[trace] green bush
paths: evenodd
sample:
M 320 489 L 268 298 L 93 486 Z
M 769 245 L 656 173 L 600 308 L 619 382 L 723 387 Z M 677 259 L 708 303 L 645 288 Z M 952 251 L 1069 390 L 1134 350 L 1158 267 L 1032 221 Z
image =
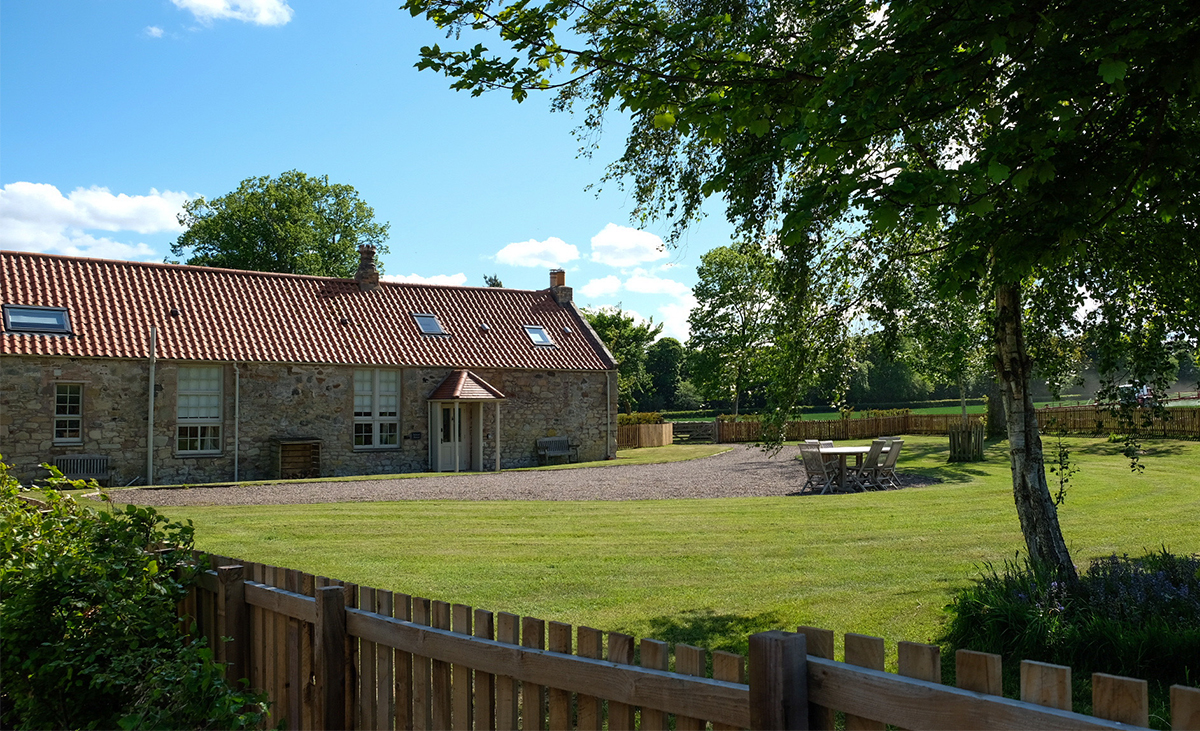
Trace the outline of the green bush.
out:
M 92 510 L 51 488 L 38 504 L 22 498 L 20 485 L 0 461 L 0 694 L 3 728 L 252 728 L 265 718 L 267 696 L 234 689 L 223 677 L 224 667 L 213 662 L 211 650 L 201 641 L 189 641 L 179 632 L 176 608 L 196 574 L 190 563 L 194 532 L 190 524 L 173 523 L 152 509 L 129 506 L 124 509 Z M 83 487 L 83 482 L 71 483 L 52 469 L 51 487 Z
M 913 412 L 908 408 L 897 408 L 895 409 L 870 409 L 863 412 L 864 416 L 868 418 L 874 418 L 909 415 Z
M 691 419 L 714 419 L 721 411 L 713 408 L 707 410 L 691 410 L 669 411 L 661 412 L 663 417 L 668 420 Z
M 948 607 L 951 618 L 944 641 L 953 649 L 962 648 L 1001 654 L 1010 668 L 1025 659 L 1071 666 L 1076 673 L 1102 672 L 1146 679 L 1164 686 L 1176 683 L 1194 685 L 1200 677 L 1200 556 L 1174 556 L 1165 550 L 1135 559 L 1113 556 L 1094 561 L 1074 587 L 1060 581 L 1051 570 L 1028 562 L 1022 565 L 1007 563 L 1002 571 L 992 569 L 959 592 Z
M 658 412 L 636 412 L 629 414 L 622 413 L 618 415 L 618 425 L 651 424 L 658 424 L 665 423 L 662 414 Z

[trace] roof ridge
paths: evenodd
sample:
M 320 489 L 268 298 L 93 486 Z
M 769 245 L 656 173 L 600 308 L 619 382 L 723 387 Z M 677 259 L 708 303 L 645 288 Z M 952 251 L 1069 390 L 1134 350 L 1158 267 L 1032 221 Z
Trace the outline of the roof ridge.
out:
M 67 255 L 50 253 L 9 250 L 0 250 L 0 254 L 32 257 L 123 266 L 195 271 L 244 276 L 262 276 L 344 282 L 356 282 L 353 277 L 345 278 L 277 272 L 161 262 L 145 262 L 141 261 Z M 471 285 L 435 284 L 437 283 L 396 281 L 384 279 L 389 275 L 381 275 L 380 285 L 482 290 L 486 291 L 531 293 L 548 291 L 548 289 L 525 289 Z

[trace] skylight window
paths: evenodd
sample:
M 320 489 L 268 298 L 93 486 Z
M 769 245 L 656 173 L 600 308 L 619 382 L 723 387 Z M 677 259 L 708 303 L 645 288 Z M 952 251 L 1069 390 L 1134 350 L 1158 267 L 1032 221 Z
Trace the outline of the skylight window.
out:
M 544 327 L 535 325 L 526 325 L 524 328 L 527 334 L 535 345 L 542 346 L 554 346 L 554 344 Z
M 413 316 L 416 321 L 421 332 L 427 335 L 445 335 L 447 334 L 435 315 L 429 314 L 414 314 Z
M 15 305 L 5 304 L 3 308 L 3 317 L 5 330 L 9 332 L 21 332 L 51 334 L 71 334 L 68 312 L 65 308 Z

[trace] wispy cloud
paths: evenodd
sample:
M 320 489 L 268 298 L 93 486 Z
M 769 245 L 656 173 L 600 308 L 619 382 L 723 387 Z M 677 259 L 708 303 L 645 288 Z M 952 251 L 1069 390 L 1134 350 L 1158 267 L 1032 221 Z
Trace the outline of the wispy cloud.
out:
M 434 275 L 427 277 L 418 274 L 402 275 L 385 275 L 381 276 L 381 280 L 391 282 L 396 282 L 426 284 L 438 285 L 461 286 L 467 282 L 467 276 L 462 272 L 451 275 Z
M 568 244 L 556 237 L 551 237 L 543 241 L 532 240 L 510 243 L 497 252 L 495 258 L 498 263 L 514 266 L 541 267 L 546 268 L 559 267 L 579 258 L 579 251 L 574 245 Z
M 591 259 L 595 262 L 621 268 L 631 267 L 664 258 L 668 256 L 661 238 L 651 233 L 610 223 L 591 239 L 592 249 Z
M 210 23 L 215 20 L 231 19 L 266 26 L 284 25 L 292 19 L 294 11 L 285 0 L 171 0 L 177 8 L 189 11 L 202 23 Z
M 163 37 L 164 33 L 163 29 L 161 27 L 153 26 L 147 26 L 144 30 L 145 34 L 149 37 L 154 38 L 159 38 Z
M 127 243 L 86 233 L 91 230 L 114 232 L 129 231 L 144 234 L 181 231 L 176 217 L 188 199 L 197 196 L 179 192 L 151 190 L 148 195 L 114 194 L 105 187 L 77 188 L 65 197 L 54 185 L 26 182 L 5 184 L 0 193 L 0 248 L 106 258 L 145 259 L 157 257 L 156 251 L 143 243 Z

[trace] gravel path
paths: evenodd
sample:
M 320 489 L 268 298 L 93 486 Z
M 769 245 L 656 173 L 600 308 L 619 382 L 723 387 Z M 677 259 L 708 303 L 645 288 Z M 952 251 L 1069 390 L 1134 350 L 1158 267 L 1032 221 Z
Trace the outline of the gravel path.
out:
M 736 445 L 730 451 L 710 457 L 680 462 L 644 465 L 615 465 L 560 470 L 465 474 L 453 476 L 312 483 L 295 483 L 241 487 L 203 487 L 135 490 L 119 496 L 142 505 L 168 506 L 291 504 L 443 499 L 450 500 L 621 500 L 781 496 L 797 494 L 805 481 L 805 472 L 794 448 L 786 448 L 773 457 L 750 445 Z M 901 477 L 906 484 L 928 484 L 932 480 Z

